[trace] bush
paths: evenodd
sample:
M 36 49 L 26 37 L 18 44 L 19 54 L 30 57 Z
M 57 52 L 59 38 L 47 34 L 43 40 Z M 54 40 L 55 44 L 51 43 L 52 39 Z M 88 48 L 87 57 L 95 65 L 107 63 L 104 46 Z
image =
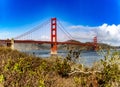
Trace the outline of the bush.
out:
M 100 73 L 103 73 L 98 76 L 99 80 L 98 81 L 99 85 L 101 85 L 103 87 L 116 87 L 120 86 L 120 61 L 119 52 L 114 52 L 111 54 L 110 52 L 106 52 L 108 53 L 106 54 L 104 59 L 101 59 L 101 64 L 103 68 L 102 67 L 102 72 Z
M 58 59 L 56 62 L 55 67 L 55 71 L 56 69 L 57 73 L 63 77 L 69 76 L 68 75 L 68 74 L 71 70 L 71 68 L 67 60 L 65 59 L 62 61 Z
M 113 53 L 107 52 L 104 59 L 101 59 L 99 66 L 96 67 L 100 67 L 102 67 L 98 70 L 100 70 L 100 73 L 96 73 L 93 71 L 97 71 L 97 68 L 95 67 L 90 68 L 86 68 L 84 67 L 80 64 L 76 64 L 72 62 L 67 59 L 58 58 L 54 59 L 52 58 L 48 59 L 44 59 L 35 57 L 29 56 L 23 53 L 18 52 L 18 51 L 7 48 L 0 47 L 0 84 L 4 85 L 4 87 L 62 87 L 60 86 L 65 87 L 120 87 L 120 56 L 119 52 L 115 52 Z M 69 76 L 67 75 L 75 71 L 78 70 L 78 75 L 77 73 L 72 76 Z M 72 56 L 72 55 L 69 57 L 73 57 L 77 58 L 79 56 Z M 80 70 L 80 74 L 79 72 Z

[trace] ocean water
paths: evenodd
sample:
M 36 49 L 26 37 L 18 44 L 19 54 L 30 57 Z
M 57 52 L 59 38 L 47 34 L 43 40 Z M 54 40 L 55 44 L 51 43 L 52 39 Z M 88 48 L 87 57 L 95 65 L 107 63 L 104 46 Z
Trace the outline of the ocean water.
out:
M 96 62 L 101 60 L 99 59 L 103 59 L 104 57 L 104 55 L 102 54 L 100 54 L 95 51 L 82 51 L 80 54 L 80 55 L 76 62 L 82 64 L 86 66 L 91 66 Z M 51 50 L 33 50 L 31 51 L 25 51 L 27 54 L 37 56 L 38 57 L 47 58 L 51 56 L 50 51 Z M 68 52 L 66 51 L 61 50 L 59 51 L 58 52 L 58 56 L 60 56 L 64 58 L 67 56 Z

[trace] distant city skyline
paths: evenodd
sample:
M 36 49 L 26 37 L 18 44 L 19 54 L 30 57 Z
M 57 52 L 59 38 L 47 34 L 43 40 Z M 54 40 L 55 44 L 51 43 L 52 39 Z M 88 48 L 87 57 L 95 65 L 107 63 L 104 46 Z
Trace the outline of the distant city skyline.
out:
M 86 38 L 90 39 L 90 37 L 97 36 L 98 36 L 98 39 L 104 43 L 107 43 L 113 45 L 120 45 L 120 1 L 118 0 L 0 0 L 0 38 L 14 37 L 15 36 L 29 30 L 32 26 L 37 25 L 41 23 L 45 20 L 55 17 L 60 20 L 63 25 L 74 37 L 79 38 Z

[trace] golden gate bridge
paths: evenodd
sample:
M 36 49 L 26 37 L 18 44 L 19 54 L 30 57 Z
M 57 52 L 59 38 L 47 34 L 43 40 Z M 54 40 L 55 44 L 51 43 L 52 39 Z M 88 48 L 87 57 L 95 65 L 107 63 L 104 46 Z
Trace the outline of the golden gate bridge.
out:
M 29 31 L 22 34 L 18 36 L 13 38 L 14 39 L 8 40 L 10 39 L 6 40 L 0 40 L 1 43 L 4 43 L 8 45 L 6 46 L 13 48 L 11 49 L 15 49 L 14 44 L 17 43 L 24 43 L 24 44 L 28 43 L 37 44 L 35 43 L 40 44 L 50 44 L 51 46 L 51 54 L 57 54 L 57 45 L 62 44 L 67 44 L 76 45 L 85 46 L 89 46 L 94 48 L 94 50 L 98 49 L 97 38 L 97 36 L 94 36 L 92 41 L 90 42 L 92 43 L 82 43 L 74 42 L 62 41 L 58 40 L 58 37 L 62 38 L 60 37 L 62 37 L 61 33 L 59 37 L 58 35 L 59 33 L 58 31 L 58 27 L 62 32 L 63 33 L 64 33 L 63 39 L 64 38 L 66 38 L 67 36 L 68 40 L 73 40 L 76 38 L 73 38 L 71 34 L 65 30 L 64 29 L 62 25 L 58 23 L 60 23 L 61 22 L 57 22 L 57 18 L 51 18 L 51 20 L 44 23 L 38 26 L 37 26 Z M 30 39 L 31 35 L 32 37 L 33 32 L 36 32 L 36 30 L 38 34 L 41 33 L 37 31 L 40 30 L 43 32 L 44 32 L 44 29 L 41 27 L 46 26 L 46 24 L 50 24 L 49 27 L 49 31 L 46 31 L 50 33 L 49 40 L 43 40 L 45 39 L 41 40 L 34 40 L 34 38 Z M 35 34 L 33 34 L 37 36 L 35 38 L 39 37 L 38 36 Z M 60 27 L 61 25 L 62 27 L 62 28 Z M 24 37 L 28 36 L 27 37 L 27 38 Z M 42 32 L 41 34 L 43 34 Z

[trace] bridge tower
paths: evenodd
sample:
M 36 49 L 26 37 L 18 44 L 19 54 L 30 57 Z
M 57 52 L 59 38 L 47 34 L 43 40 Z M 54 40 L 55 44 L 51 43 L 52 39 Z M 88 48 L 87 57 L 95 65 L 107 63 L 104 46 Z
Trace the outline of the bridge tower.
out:
M 52 41 L 51 48 L 51 53 L 52 55 L 57 54 L 57 19 L 55 18 L 51 18 L 51 43 Z
M 94 42 L 94 50 L 98 50 L 97 40 L 97 36 L 95 36 L 93 40 Z
M 11 49 L 14 50 L 14 39 L 12 37 L 11 42 Z

